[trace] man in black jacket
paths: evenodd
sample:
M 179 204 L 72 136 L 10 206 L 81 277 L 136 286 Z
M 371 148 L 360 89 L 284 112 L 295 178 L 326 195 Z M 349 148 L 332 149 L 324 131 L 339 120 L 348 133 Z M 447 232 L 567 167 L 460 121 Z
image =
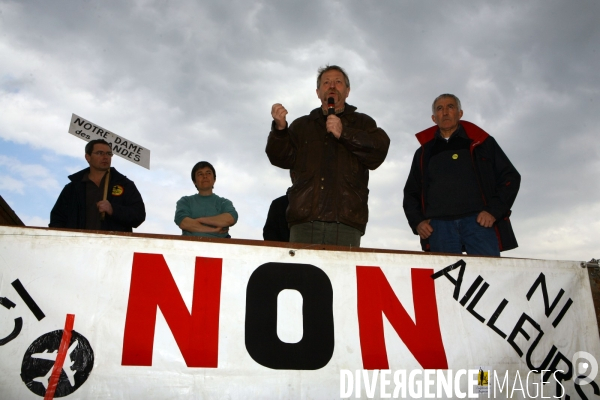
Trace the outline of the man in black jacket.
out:
M 263 228 L 263 236 L 264 240 L 285 242 L 289 242 L 290 235 L 290 231 L 286 215 L 287 209 L 289 205 L 289 201 L 286 191 L 286 195 L 277 198 L 273 200 L 270 206 L 265 224 Z M 295 174 L 291 169 L 290 172 L 290 177 L 293 185 Z
M 134 183 L 111 166 L 112 151 L 108 143 L 101 139 L 89 141 L 85 148 L 85 158 L 89 165 L 86 169 L 69 176 L 70 182 L 65 186 L 51 212 L 49 227 L 81 229 L 132 232 L 132 227 L 137 227 L 146 219 L 145 207 L 141 196 Z M 107 194 L 104 200 L 105 186 Z
M 520 186 L 520 175 L 511 163 L 493 137 L 472 123 L 460 120 L 463 114 L 459 98 L 450 94 L 441 94 L 432 105 L 432 119 L 437 125 L 415 134 L 422 146 L 416 151 L 404 191 L 403 207 L 410 226 L 415 234 L 420 236 L 423 249 L 429 251 L 461 254 L 464 249 L 468 254 L 499 256 L 501 251 L 509 250 L 518 247 L 509 219 L 512 207 Z
M 263 230 L 263 236 L 264 240 L 284 242 L 289 242 L 290 231 L 288 225 L 286 217 L 286 211 L 289 205 L 287 194 L 272 201 Z

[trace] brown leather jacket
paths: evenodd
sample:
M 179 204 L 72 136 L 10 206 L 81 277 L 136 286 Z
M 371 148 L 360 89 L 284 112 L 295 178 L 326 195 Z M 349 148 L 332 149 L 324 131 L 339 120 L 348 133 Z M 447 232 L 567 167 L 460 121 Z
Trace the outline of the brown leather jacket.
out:
M 273 124 L 267 141 L 266 152 L 272 164 L 281 168 L 290 169 L 295 173 L 294 183 L 288 192 L 289 204 L 287 215 L 289 226 L 312 221 L 339 222 L 358 229 L 364 234 L 368 218 L 368 191 L 369 170 L 374 170 L 382 164 L 386 157 L 391 140 L 382 129 L 378 128 L 375 121 L 366 114 L 355 112 L 356 107 L 346 104 L 344 112 L 338 115 L 343 122 L 343 131 L 339 140 L 325 130 L 326 117 L 321 108 L 314 109 L 310 114 L 296 119 L 290 126 L 283 130 L 277 130 Z

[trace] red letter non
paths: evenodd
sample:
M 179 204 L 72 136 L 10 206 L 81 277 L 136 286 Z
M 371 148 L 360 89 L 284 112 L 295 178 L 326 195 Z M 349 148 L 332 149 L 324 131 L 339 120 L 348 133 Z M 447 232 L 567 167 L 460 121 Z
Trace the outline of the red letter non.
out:
M 222 259 L 197 257 L 196 261 L 194 279 L 192 309 L 190 315 L 166 262 L 161 254 L 134 253 L 131 282 L 124 334 L 122 365 L 151 366 L 157 309 L 160 308 L 188 367 L 197 367 L 216 368 L 218 364 L 218 340 Z
M 447 369 L 447 361 L 441 335 L 437 310 L 434 281 L 431 277 L 433 270 L 429 269 L 411 269 L 413 300 L 415 311 L 415 323 L 410 317 L 394 293 L 392 288 L 382 271 L 379 267 L 365 267 L 357 266 L 357 290 L 359 331 L 363 364 L 363 369 L 389 369 L 388 360 L 384 337 L 383 322 L 383 313 L 387 318 L 409 350 L 424 369 Z

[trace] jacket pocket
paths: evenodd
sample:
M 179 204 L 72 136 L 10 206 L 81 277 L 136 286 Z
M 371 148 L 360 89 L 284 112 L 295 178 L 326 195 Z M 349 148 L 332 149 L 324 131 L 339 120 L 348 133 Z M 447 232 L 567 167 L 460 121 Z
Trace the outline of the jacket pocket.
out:
M 312 178 L 307 179 L 300 174 L 297 180 L 288 193 L 289 206 L 286 215 L 288 223 L 292 223 L 307 222 L 310 217 L 313 197 L 313 187 Z
M 366 185 L 356 179 L 356 175 L 346 175 L 343 176 L 345 181 L 340 194 L 340 206 L 339 215 L 343 218 L 361 225 L 366 224 L 368 220 L 368 200 L 369 190 Z

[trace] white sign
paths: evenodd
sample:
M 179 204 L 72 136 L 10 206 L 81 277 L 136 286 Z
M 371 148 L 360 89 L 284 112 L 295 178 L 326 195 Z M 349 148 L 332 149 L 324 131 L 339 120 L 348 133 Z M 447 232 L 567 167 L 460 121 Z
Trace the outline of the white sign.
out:
M 150 169 L 150 150 L 142 146 L 97 125 L 73 113 L 68 132 L 73 135 L 88 142 L 97 139 L 103 139 L 108 142 L 112 149 L 112 152 L 128 161 L 132 162 L 145 168 Z
M 159 239 L 137 234 L 119 235 L 72 232 L 38 228 L 0 227 L 0 399 L 35 399 L 52 394 L 81 399 L 221 399 L 456 398 L 521 398 L 547 398 L 567 394 L 571 399 L 596 398 L 600 342 L 587 271 L 576 262 L 378 252 L 305 250 L 247 244 L 219 243 L 179 237 Z

